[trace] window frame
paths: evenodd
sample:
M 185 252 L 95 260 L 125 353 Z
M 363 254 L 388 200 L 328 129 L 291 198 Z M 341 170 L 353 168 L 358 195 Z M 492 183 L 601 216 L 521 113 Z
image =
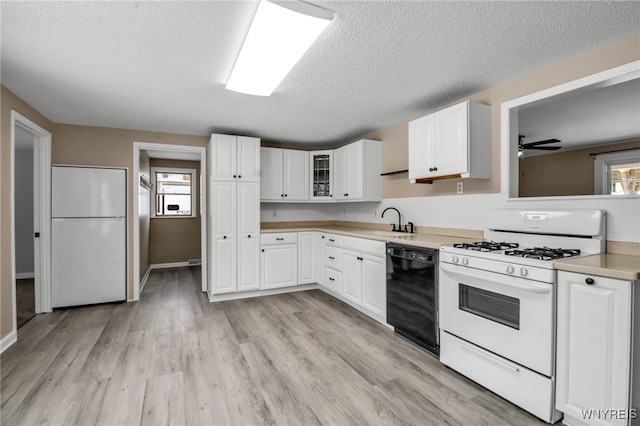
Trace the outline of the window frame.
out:
M 597 153 L 594 162 L 594 193 L 597 195 L 610 195 L 615 197 L 628 196 L 637 196 L 639 195 L 628 194 L 620 195 L 610 194 L 609 189 L 611 185 L 610 179 L 611 175 L 610 171 L 611 167 L 620 164 L 630 162 L 640 162 L 640 148 L 606 153 Z
M 150 172 L 153 184 L 153 189 L 151 199 L 151 218 L 173 219 L 176 218 L 197 218 L 197 209 L 196 211 L 197 203 L 196 199 L 197 193 L 197 185 L 196 180 L 197 176 L 196 169 L 187 168 L 160 167 L 156 166 L 154 167 L 150 167 Z M 158 215 L 156 212 L 156 200 L 158 195 L 157 190 L 157 179 L 156 177 L 157 173 L 164 173 L 187 174 L 191 174 L 191 193 L 189 194 L 191 198 L 191 215 Z

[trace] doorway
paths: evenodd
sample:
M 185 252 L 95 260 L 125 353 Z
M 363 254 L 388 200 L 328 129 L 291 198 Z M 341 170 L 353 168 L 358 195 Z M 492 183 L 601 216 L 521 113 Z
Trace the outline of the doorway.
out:
M 149 252 L 148 247 L 144 246 L 149 242 L 149 226 L 151 214 L 151 201 L 153 188 L 156 183 L 151 175 L 150 158 L 169 160 L 194 161 L 199 163 L 198 192 L 193 194 L 199 201 L 198 214 L 200 218 L 200 259 L 201 263 L 200 286 L 202 292 L 207 291 L 207 235 L 206 166 L 206 147 L 175 145 L 140 142 L 134 142 L 133 153 L 133 240 L 134 244 L 133 269 L 134 273 L 133 300 L 139 300 L 141 288 L 146 281 L 152 266 L 148 260 Z M 165 263 L 164 267 L 179 266 Z
M 12 344 L 17 338 L 18 317 L 20 313 L 20 324 L 26 322 L 32 314 L 51 311 L 50 292 L 50 179 L 51 157 L 51 134 L 30 120 L 13 110 L 11 116 L 11 177 L 10 188 L 12 257 L 11 262 L 12 296 L 14 319 L 11 342 L 3 340 L 3 346 Z

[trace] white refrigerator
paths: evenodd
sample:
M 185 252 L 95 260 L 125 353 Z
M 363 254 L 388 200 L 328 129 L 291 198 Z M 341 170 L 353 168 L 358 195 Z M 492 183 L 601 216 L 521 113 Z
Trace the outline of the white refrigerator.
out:
M 62 166 L 53 166 L 52 172 L 52 308 L 122 301 L 126 300 L 126 251 L 126 169 L 120 169 Z

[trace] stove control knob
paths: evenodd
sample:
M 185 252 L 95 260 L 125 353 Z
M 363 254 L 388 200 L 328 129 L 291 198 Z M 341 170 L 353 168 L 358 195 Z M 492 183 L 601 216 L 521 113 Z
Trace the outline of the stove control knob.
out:
M 466 265 L 464 266 L 468 265 L 469 261 L 469 259 L 465 257 L 463 258 L 462 259 L 462 265 Z
M 528 270 L 526 268 L 522 267 L 520 270 L 520 275 L 524 277 L 528 275 Z
M 452 262 L 455 264 L 456 264 L 460 261 L 459 260 L 458 256 L 453 256 L 452 258 Z
M 512 274 L 514 271 L 514 267 L 512 265 L 508 265 L 506 269 L 506 271 L 508 274 Z

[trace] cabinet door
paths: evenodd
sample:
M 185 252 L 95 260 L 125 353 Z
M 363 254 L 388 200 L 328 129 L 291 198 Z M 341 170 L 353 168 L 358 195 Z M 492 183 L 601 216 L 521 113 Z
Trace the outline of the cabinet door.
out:
M 236 291 L 236 263 L 237 259 L 236 252 L 236 183 L 225 181 L 213 181 L 210 188 L 211 194 L 212 229 L 211 234 L 214 242 L 212 246 L 212 292 L 216 294 Z
M 359 141 L 347 145 L 348 151 L 348 158 L 347 162 L 348 172 L 348 199 L 360 199 L 364 198 L 364 166 L 363 141 Z
M 262 200 L 284 200 L 283 175 L 283 149 L 277 148 L 261 148 L 261 162 L 260 195 Z
M 582 409 L 629 409 L 631 350 L 631 282 L 559 271 L 558 275 L 557 372 L 556 408 L 571 417 L 582 420 Z M 627 424 L 626 420 L 610 419 L 597 424 Z
M 260 218 L 259 191 L 259 183 L 243 182 L 237 183 L 237 225 L 238 245 L 237 268 L 237 285 L 239 291 L 258 289 L 260 288 Z
M 211 169 L 211 180 L 235 181 L 237 176 L 236 165 L 236 145 L 237 137 L 229 135 L 212 134 L 209 145 L 209 150 Z
M 431 114 L 409 122 L 409 147 L 408 151 L 409 179 L 414 179 L 427 178 L 435 174 L 432 170 L 434 162 L 435 115 Z
M 316 282 L 316 259 L 317 257 L 315 241 L 314 237 L 316 233 L 312 232 L 298 232 L 298 284 L 307 284 Z
M 260 158 L 260 139 L 251 137 L 237 137 L 237 176 L 239 180 L 249 182 L 260 182 L 260 169 L 261 165 Z
M 348 146 L 344 146 L 334 151 L 334 168 L 335 190 L 334 197 L 339 200 L 347 199 L 349 195 L 349 179 Z
M 321 233 L 315 233 L 316 255 L 316 280 L 318 284 L 324 286 L 325 284 L 325 270 L 326 266 L 325 259 L 325 244 L 326 236 Z
M 214 240 L 213 251 L 212 258 L 213 256 L 212 274 L 213 278 L 212 289 L 213 294 L 227 293 L 236 291 L 236 239 L 231 236 L 226 238 L 218 238 Z
M 361 292 L 362 270 L 362 258 L 360 254 L 349 250 L 343 250 L 342 274 L 343 284 L 343 296 L 348 299 L 358 304 L 361 304 Z
M 362 306 L 386 321 L 386 258 L 363 254 L 362 256 Z
M 296 150 L 284 150 L 284 190 L 285 200 L 293 201 L 294 200 L 309 200 L 309 152 Z
M 216 181 L 211 182 L 211 191 L 212 231 L 215 239 L 220 239 L 233 237 L 236 233 L 236 186 L 235 182 Z
M 261 284 L 260 279 L 260 241 L 259 234 L 252 234 L 245 236 L 238 236 L 237 278 L 237 287 L 238 291 L 256 290 L 260 289 Z
M 468 116 L 469 102 L 464 102 L 457 105 L 435 113 L 435 122 L 434 167 L 436 168 L 434 176 L 444 176 L 464 173 L 468 173 Z
M 297 284 L 297 244 L 282 244 L 284 245 L 262 246 L 261 267 L 262 271 L 261 288 L 266 289 L 294 286 Z
M 318 151 L 310 152 L 310 199 L 316 201 L 333 201 L 334 184 L 333 151 L 329 150 L 326 151 Z

